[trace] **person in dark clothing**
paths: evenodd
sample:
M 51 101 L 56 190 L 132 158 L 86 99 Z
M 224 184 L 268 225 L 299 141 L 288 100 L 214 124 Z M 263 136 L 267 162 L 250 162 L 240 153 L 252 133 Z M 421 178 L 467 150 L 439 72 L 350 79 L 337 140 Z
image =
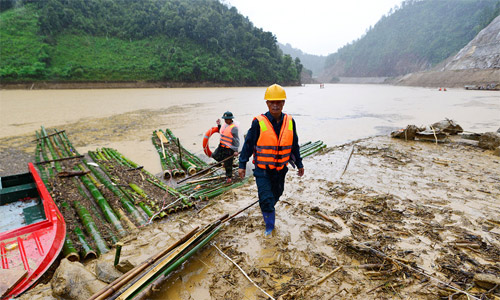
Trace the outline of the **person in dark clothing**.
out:
M 284 190 L 285 178 L 288 171 L 287 164 L 290 162 L 292 166 L 296 165 L 298 169 L 298 176 L 303 176 L 304 172 L 296 128 L 295 122 L 291 116 L 283 113 L 282 112 L 286 97 L 286 93 L 281 86 L 274 84 L 267 88 L 264 99 L 265 98 L 269 111 L 261 115 L 254 118 L 246 136 L 244 144 L 240 154 L 238 172 L 240 177 L 244 178 L 246 174 L 246 165 L 249 160 L 250 156 L 254 156 L 255 169 L 253 171 L 258 189 L 259 203 L 263 216 L 266 227 L 265 235 L 271 234 L 274 229 L 275 221 L 275 206 Z
M 217 161 L 221 161 L 231 156 L 237 156 L 240 142 L 239 143 L 239 138 L 238 125 L 233 121 L 234 117 L 231 112 L 228 111 L 223 114 L 222 118 L 225 122 L 222 126 L 219 118 L 216 122 L 221 136 L 219 145 L 211 156 Z M 232 182 L 233 159 L 229 159 L 223 162 L 226 173 L 226 182 Z

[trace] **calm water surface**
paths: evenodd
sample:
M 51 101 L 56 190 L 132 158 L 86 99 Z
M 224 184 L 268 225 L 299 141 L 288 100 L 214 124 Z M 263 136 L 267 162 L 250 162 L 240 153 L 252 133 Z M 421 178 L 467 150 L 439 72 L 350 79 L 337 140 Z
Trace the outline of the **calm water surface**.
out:
M 154 173 L 161 172 L 157 154 L 151 143 L 151 135 L 154 129 L 170 128 L 187 148 L 193 152 L 202 155 L 202 140 L 204 132 L 215 125 L 215 120 L 228 110 L 233 112 L 243 132 L 247 131 L 254 116 L 267 110 L 263 96 L 266 88 L 250 88 L 114 89 L 80 90 L 0 90 L 0 139 L 16 136 L 33 135 L 42 125 L 48 128 L 65 129 L 70 139 L 81 153 L 101 147 L 113 147 Z M 500 93 L 492 91 L 469 91 L 461 89 L 450 89 L 445 92 L 437 89 L 380 85 L 353 85 L 331 84 L 320 90 L 319 85 L 307 85 L 303 87 L 286 87 L 287 98 L 284 111 L 294 116 L 301 142 L 320 140 L 331 146 L 374 135 L 387 134 L 392 130 L 410 125 L 428 125 L 446 118 L 453 119 L 467 131 L 477 132 L 496 131 L 500 126 Z

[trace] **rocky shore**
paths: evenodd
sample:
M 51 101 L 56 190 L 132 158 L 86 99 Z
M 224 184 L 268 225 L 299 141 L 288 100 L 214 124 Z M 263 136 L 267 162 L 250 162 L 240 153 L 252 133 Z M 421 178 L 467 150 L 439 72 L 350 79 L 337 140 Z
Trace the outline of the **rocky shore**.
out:
M 401 77 L 388 80 L 387 82 L 391 84 L 409 86 L 432 87 L 445 87 L 452 88 L 450 87 L 462 88 L 467 85 L 496 85 L 498 90 L 500 87 L 500 69 L 468 69 L 466 70 L 455 70 L 435 71 L 431 71 L 416 73 L 412 73 Z

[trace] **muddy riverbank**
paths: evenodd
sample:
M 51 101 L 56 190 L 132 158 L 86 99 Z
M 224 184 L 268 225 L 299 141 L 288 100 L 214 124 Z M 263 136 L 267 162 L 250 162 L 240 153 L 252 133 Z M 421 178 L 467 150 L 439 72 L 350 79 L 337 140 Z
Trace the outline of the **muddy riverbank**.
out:
M 390 299 L 394 298 L 435 299 L 452 295 L 452 299 L 494 298 L 500 296 L 499 287 L 487 288 L 474 278 L 480 273 L 500 278 L 500 172 L 500 160 L 489 151 L 478 148 L 473 142 L 457 139 L 441 144 L 412 141 L 407 142 L 380 136 L 329 148 L 325 152 L 305 159 L 306 175 L 300 178 L 292 171 L 288 174 L 285 192 L 277 207 L 277 229 L 271 238 L 263 237 L 264 225 L 258 208 L 254 207 L 232 220 L 215 239 L 167 280 L 149 299 L 267 299 L 261 289 L 276 299 L 330 299 L 336 297 L 346 299 Z M 145 228 L 127 239 L 122 250 L 122 259 L 138 264 L 179 238 L 195 226 L 207 224 L 225 213 L 232 213 L 254 201 L 257 193 L 255 183 L 250 183 L 206 203 L 199 203 L 197 210 L 187 211 Z M 82 284 L 72 281 L 73 274 L 59 270 L 50 283 L 39 286 L 21 298 L 26 299 L 51 299 Z M 104 256 L 98 260 L 86 261 L 83 266 L 88 274 L 87 280 L 96 280 L 97 265 L 101 263 L 111 264 L 112 257 Z M 215 246 L 231 258 L 260 289 L 250 282 L 237 267 L 220 253 Z M 82 288 L 86 295 L 103 286 L 103 282 Z M 347 170 L 343 172 L 352 151 Z
M 480 86 L 495 85 L 500 85 L 500 69 L 488 69 L 484 70 L 476 69 L 467 69 L 465 70 L 456 70 L 434 71 L 418 72 L 405 75 L 397 78 L 389 79 L 388 82 L 396 85 L 413 86 L 430 87 L 463 88 L 467 85 L 476 85 Z
M 28 90 L 51 89 L 112 89 L 135 88 L 193 88 L 216 87 L 238 87 L 261 86 L 266 86 L 266 84 L 247 84 L 235 82 L 235 83 L 198 82 L 180 82 L 156 81 L 158 82 L 150 81 L 133 81 L 123 82 L 103 81 L 75 82 L 39 81 L 37 82 L 4 82 L 0 83 L 0 89 L 11 89 L 15 90 L 17 89 Z M 290 86 L 298 86 L 301 84 L 296 82 L 294 83 L 289 83 Z

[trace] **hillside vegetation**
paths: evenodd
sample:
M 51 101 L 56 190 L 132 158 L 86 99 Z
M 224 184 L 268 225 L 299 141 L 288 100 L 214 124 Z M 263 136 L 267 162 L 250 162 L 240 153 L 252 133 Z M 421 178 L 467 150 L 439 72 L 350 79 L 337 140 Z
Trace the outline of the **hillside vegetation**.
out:
M 293 84 L 299 82 L 302 65 L 299 59 L 294 60 L 279 49 L 274 35 L 257 28 L 233 7 L 229 7 L 215 0 L 58 0 L 30 1 L 0 0 L 2 11 L 0 15 L 0 40 L 1 44 L 0 79 L 4 82 L 35 81 L 45 80 L 56 81 L 150 81 L 205 82 L 245 85 L 277 82 Z
M 316 76 L 322 72 L 325 65 L 326 56 L 320 55 L 315 55 L 302 52 L 302 50 L 293 47 L 289 44 L 283 45 L 285 44 L 278 43 L 279 46 L 283 53 L 291 55 L 293 57 L 299 58 L 304 67 L 308 69 L 312 72 L 312 75 Z
M 382 18 L 359 39 L 341 48 L 335 53 L 328 56 L 326 61 L 327 81 L 336 76 L 366 77 L 377 76 L 396 76 L 428 69 L 455 54 L 470 41 L 500 13 L 500 0 L 407 0 L 402 2 L 401 6 Z

